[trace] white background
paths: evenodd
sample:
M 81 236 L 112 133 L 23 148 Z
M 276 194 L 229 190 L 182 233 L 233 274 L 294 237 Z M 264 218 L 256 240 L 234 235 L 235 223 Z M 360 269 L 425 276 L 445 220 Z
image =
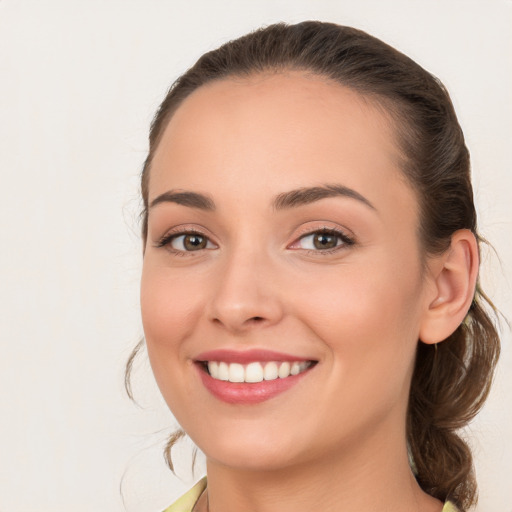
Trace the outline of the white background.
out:
M 171 82 L 203 52 L 265 23 L 318 19 L 356 26 L 384 39 L 406 53 L 443 80 L 453 96 L 473 159 L 474 177 L 481 232 L 493 243 L 502 262 L 490 253 L 484 258 L 483 283 L 503 313 L 511 318 L 512 244 L 512 177 L 510 151 L 512 140 L 512 2 L 508 0 L 317 0 L 232 0 L 144 1 L 0 0 L 0 294 L 0 512 L 124 511 L 123 494 L 127 512 L 153 512 L 165 507 L 192 483 L 187 443 L 180 448 L 179 480 L 166 469 L 161 455 L 162 441 L 175 425 L 158 395 L 144 355 L 140 358 L 135 375 L 135 394 L 143 408 L 131 404 L 122 388 L 123 363 L 142 332 L 138 308 L 138 284 L 140 264 L 138 177 L 146 151 L 149 120 Z M 512 512 L 512 358 L 510 330 L 505 327 L 503 356 L 494 391 L 485 410 L 468 431 L 475 449 L 481 492 L 479 512 Z

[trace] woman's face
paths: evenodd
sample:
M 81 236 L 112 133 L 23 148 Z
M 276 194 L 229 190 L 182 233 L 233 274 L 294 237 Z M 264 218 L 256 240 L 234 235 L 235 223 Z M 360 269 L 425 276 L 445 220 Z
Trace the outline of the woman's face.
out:
M 416 196 L 397 169 L 400 158 L 386 115 L 363 97 L 327 80 L 294 72 L 220 81 L 201 87 L 185 100 L 167 126 L 152 163 L 149 190 L 149 220 L 141 289 L 142 316 L 150 361 L 161 392 L 180 424 L 211 461 L 238 468 L 278 468 L 346 454 L 355 447 L 385 442 L 405 444 L 405 414 L 415 351 L 427 300 L 428 279 L 423 276 L 417 234 L 418 216 Z

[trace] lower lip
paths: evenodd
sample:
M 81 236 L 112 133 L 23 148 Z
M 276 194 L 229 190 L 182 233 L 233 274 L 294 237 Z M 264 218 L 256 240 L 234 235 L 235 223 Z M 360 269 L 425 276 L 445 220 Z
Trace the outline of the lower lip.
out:
M 223 381 L 213 378 L 198 365 L 198 370 L 203 383 L 207 390 L 218 399 L 231 404 L 256 404 L 270 399 L 284 392 L 292 387 L 300 381 L 310 371 L 312 367 L 297 375 L 254 383 L 234 383 L 227 381 Z

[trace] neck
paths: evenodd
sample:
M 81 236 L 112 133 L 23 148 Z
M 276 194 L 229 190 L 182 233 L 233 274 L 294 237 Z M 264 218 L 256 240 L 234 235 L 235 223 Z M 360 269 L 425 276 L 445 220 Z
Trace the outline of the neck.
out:
M 339 452 L 279 469 L 267 470 L 232 468 L 211 460 L 207 460 L 209 512 L 309 512 L 316 509 L 325 512 L 359 512 L 364 509 L 379 512 L 441 512 L 442 504 L 422 491 L 418 485 L 410 469 L 404 438 L 395 433 L 387 437 L 371 440 L 364 444 L 352 443 L 352 449 L 345 448 L 341 457 Z M 205 498 L 200 510 L 207 510 Z

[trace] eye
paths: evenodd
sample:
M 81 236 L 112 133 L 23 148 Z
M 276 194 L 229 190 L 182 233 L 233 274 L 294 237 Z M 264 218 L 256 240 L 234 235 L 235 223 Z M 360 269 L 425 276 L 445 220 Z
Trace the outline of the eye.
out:
M 172 251 L 180 253 L 199 251 L 205 249 L 212 249 L 216 247 L 208 238 L 208 237 L 200 233 L 190 232 L 185 233 L 177 233 L 166 235 L 163 239 L 158 242 L 157 246 L 160 247 L 168 246 Z
M 201 235 L 191 233 L 174 237 L 170 242 L 170 244 L 173 249 L 185 251 L 195 251 L 206 248 L 208 243 L 207 238 Z
M 313 251 L 327 251 L 335 249 L 342 246 L 353 245 L 354 241 L 343 233 L 335 230 L 327 230 L 323 229 L 305 235 L 300 238 L 290 247 L 294 249 L 301 249 Z

